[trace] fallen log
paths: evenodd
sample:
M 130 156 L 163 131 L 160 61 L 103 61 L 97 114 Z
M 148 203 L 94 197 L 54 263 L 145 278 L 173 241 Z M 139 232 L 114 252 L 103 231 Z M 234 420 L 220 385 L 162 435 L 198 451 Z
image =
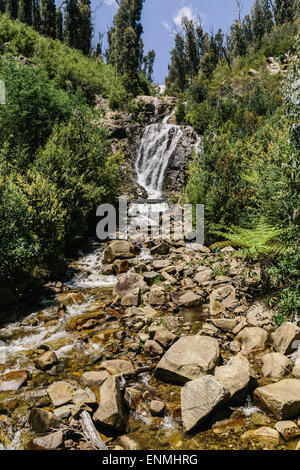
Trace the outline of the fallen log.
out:
M 83 411 L 80 416 L 80 422 L 84 436 L 86 440 L 91 442 L 94 449 L 97 450 L 108 450 L 107 446 L 104 443 L 100 437 L 96 429 L 88 412 L 87 411 Z

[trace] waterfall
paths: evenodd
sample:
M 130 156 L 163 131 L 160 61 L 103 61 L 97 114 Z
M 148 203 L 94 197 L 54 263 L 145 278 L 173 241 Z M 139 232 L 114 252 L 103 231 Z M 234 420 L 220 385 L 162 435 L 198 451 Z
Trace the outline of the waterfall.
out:
M 167 116 L 162 122 L 149 125 L 144 129 L 138 154 L 135 167 L 137 175 L 137 183 L 146 190 L 149 198 L 152 199 L 161 198 L 165 173 L 167 168 L 170 157 L 173 155 L 183 132 L 181 126 L 173 125 L 167 123 L 171 116 Z

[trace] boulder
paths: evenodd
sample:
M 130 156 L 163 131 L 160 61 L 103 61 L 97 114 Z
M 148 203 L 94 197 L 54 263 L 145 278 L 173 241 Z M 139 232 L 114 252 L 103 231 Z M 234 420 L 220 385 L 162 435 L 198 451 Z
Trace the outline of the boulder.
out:
M 132 291 L 136 289 L 140 289 L 143 293 L 147 288 L 145 281 L 144 283 L 143 277 L 138 274 L 133 272 L 128 272 L 130 273 L 126 273 L 119 276 L 118 279 L 116 286 L 115 286 L 113 291 L 113 295 L 125 295 Z
M 232 332 L 239 322 L 239 318 L 233 318 L 235 319 L 227 318 L 220 318 L 216 319 L 213 319 L 212 322 L 214 326 L 223 331 L 228 332 Z
M 216 289 L 211 293 L 209 298 L 210 300 L 210 315 L 215 316 L 226 311 L 226 310 L 235 308 L 238 304 L 236 297 L 236 292 L 235 288 L 231 285 L 225 285 L 227 286 L 220 287 Z
M 213 376 L 208 375 L 189 382 L 184 385 L 181 390 L 181 400 L 182 420 L 185 431 L 189 432 L 198 426 L 202 422 L 211 415 L 212 412 L 226 403 L 230 397 L 229 393 L 219 381 Z
M 290 322 L 286 322 L 277 329 L 272 335 L 275 350 L 283 354 L 290 354 L 296 350 L 298 346 L 297 342 L 300 341 L 300 328 L 295 324 Z
M 160 276 L 159 275 L 156 271 L 148 271 L 143 273 L 143 276 L 148 285 L 151 285 L 155 279 L 156 279 Z
M 98 385 L 102 385 L 102 384 L 110 375 L 110 373 L 105 370 L 101 371 L 92 371 L 83 373 L 80 379 L 81 384 L 86 387 L 92 387 Z
M 244 399 L 248 392 L 254 388 L 257 384 L 254 374 L 251 370 L 250 364 L 246 358 L 242 355 L 238 355 L 232 359 L 229 365 L 222 366 L 216 368 L 214 374 L 218 381 L 222 383 L 227 390 L 229 391 L 231 400 L 236 402 Z
M 57 418 L 62 420 L 67 418 L 71 415 L 71 411 L 73 407 L 73 404 L 69 405 L 64 405 L 54 410 L 54 413 Z
M 160 356 L 164 353 L 164 349 L 160 346 L 160 344 L 153 340 L 147 340 L 144 345 L 144 353 L 149 356 Z
M 171 262 L 168 260 L 153 260 L 152 262 L 152 266 L 154 270 L 160 270 L 165 268 L 171 265 Z
M 277 379 L 284 377 L 288 373 L 292 366 L 292 361 L 282 354 L 280 353 L 273 352 L 268 354 L 267 354 L 262 357 L 262 366 L 263 364 L 262 370 L 264 377 L 272 378 Z
M 72 400 L 72 396 L 75 390 L 74 386 L 71 384 L 67 382 L 63 381 L 57 381 L 59 382 L 55 382 L 47 388 L 47 392 L 52 402 L 55 407 L 59 407 L 66 404 L 70 403 Z
M 186 292 L 179 295 L 178 294 L 173 296 L 173 300 L 179 307 L 184 308 L 190 308 L 198 306 L 203 302 L 203 298 L 200 296 L 196 294 L 191 291 Z
M 162 255 L 167 255 L 169 252 L 169 248 L 170 248 L 168 243 L 164 241 L 161 241 L 160 243 L 152 248 L 151 249 L 150 251 L 151 255 L 157 255 L 155 254 Z
M 188 336 L 180 339 L 167 351 L 160 361 L 156 368 L 155 375 L 161 378 L 165 381 L 184 385 L 187 381 L 196 379 L 212 372 L 218 363 L 220 354 L 218 341 L 213 338 L 205 336 Z
M 157 400 L 152 400 L 150 403 L 150 411 L 152 416 L 163 416 L 165 408 L 165 403 L 161 401 Z
M 120 274 L 125 273 L 129 270 L 130 266 L 129 262 L 125 258 L 125 260 L 116 259 L 113 263 L 112 265 L 112 269 L 115 275 L 119 275 Z
M 131 307 L 133 306 L 137 308 L 140 302 L 140 289 L 137 287 L 126 294 L 122 297 L 121 301 L 121 305 L 124 307 Z
M 131 362 L 127 360 L 115 359 L 111 360 L 103 361 L 100 365 L 101 368 L 106 370 L 109 374 L 113 375 L 122 373 L 127 372 L 133 372 L 134 368 Z
M 84 389 L 79 389 L 75 391 L 72 395 L 72 400 L 75 405 L 89 405 L 94 406 L 92 405 L 97 405 L 97 400 L 95 394 L 88 388 Z
M 134 247 L 132 244 L 125 240 L 116 240 L 111 242 L 105 250 L 104 253 L 103 263 L 106 264 L 111 264 L 117 259 L 129 259 L 135 257 L 134 251 Z
M 167 301 L 167 298 L 165 289 L 163 287 L 157 286 L 156 285 L 152 287 L 149 294 L 149 301 L 150 305 L 160 306 L 161 305 L 165 305 Z
M 58 431 L 41 437 L 36 438 L 31 441 L 28 446 L 28 450 L 56 450 L 62 447 L 63 441 L 63 435 L 62 431 Z
M 121 393 L 120 386 L 120 382 L 119 378 L 114 376 L 107 379 L 100 388 L 100 403 L 99 407 L 95 413 L 93 419 L 96 423 L 109 431 L 116 432 L 123 432 L 125 428 L 125 416 L 124 405 Z
M 211 280 L 212 272 L 212 270 L 210 269 L 206 269 L 204 270 L 199 272 L 194 276 L 194 280 L 200 285 Z
M 288 441 L 300 436 L 300 430 L 296 423 L 292 421 L 278 421 L 275 426 L 276 430 L 280 433 L 285 440 Z
M 32 408 L 30 412 L 29 418 L 29 422 L 32 428 L 35 433 L 40 433 L 40 434 L 48 432 L 56 428 L 58 428 L 61 422 L 59 418 L 55 416 L 52 412 L 43 409 L 37 408 Z
M 247 322 L 250 326 L 257 327 L 272 326 L 273 324 L 273 318 L 275 314 L 275 312 L 269 309 L 268 309 L 261 304 L 255 304 L 255 305 L 251 307 L 247 313 L 246 320 L 247 318 Z
M 21 370 L 17 371 L 12 371 L 2 375 L 0 375 L 0 391 L 14 391 L 19 390 L 20 387 L 27 381 L 28 377 L 28 372 L 25 370 Z
M 254 393 L 253 397 L 256 404 L 268 412 L 278 420 L 284 420 L 296 417 L 300 414 L 300 380 L 294 379 L 285 379 L 272 384 L 257 388 Z
M 53 351 L 47 351 L 44 353 L 39 357 L 35 359 L 34 363 L 36 368 L 40 370 L 45 371 L 53 367 L 54 365 L 58 363 L 58 359 L 55 352 Z
M 178 337 L 169 331 L 163 328 L 160 328 L 155 332 L 154 339 L 157 342 L 165 349 L 169 348 L 176 340 L 177 338 Z
M 268 336 L 267 332 L 263 329 L 258 327 L 247 327 L 242 329 L 242 331 L 238 334 L 237 339 L 242 345 L 242 354 L 247 355 L 251 353 L 265 350 Z

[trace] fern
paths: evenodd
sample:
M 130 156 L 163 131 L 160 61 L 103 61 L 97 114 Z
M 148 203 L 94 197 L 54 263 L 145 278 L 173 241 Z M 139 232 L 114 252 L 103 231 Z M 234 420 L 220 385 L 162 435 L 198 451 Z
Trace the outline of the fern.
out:
M 211 249 L 222 248 L 229 245 L 239 249 L 248 256 L 255 258 L 260 258 L 258 257 L 274 254 L 283 254 L 287 249 L 287 247 L 283 240 L 283 236 L 286 231 L 286 229 L 277 228 L 263 222 L 261 222 L 251 229 L 234 226 L 223 230 L 211 230 L 212 233 L 225 239 L 225 240 L 215 243 L 210 247 Z

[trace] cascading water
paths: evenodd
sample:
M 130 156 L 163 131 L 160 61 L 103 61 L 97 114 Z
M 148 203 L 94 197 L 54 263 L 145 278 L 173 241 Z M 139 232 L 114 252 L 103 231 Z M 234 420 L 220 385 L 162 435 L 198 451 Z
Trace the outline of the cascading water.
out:
M 161 198 L 165 173 L 170 159 L 175 151 L 183 132 L 182 127 L 177 125 L 167 124 L 171 116 L 167 116 L 161 123 L 152 124 L 146 127 L 143 133 L 136 163 L 137 183 L 146 190 L 149 198 L 154 199 Z

